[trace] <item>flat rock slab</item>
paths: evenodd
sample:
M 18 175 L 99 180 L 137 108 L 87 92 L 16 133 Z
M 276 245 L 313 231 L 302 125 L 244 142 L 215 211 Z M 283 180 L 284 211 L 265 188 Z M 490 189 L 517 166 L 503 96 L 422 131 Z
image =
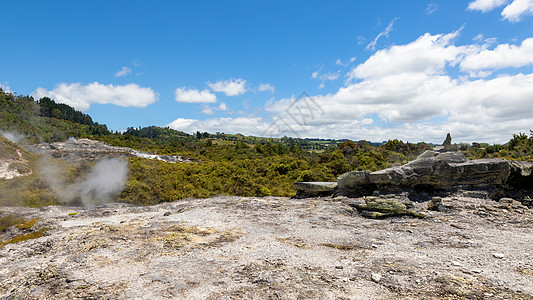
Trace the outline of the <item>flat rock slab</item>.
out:
M 293 185 L 297 192 L 297 195 L 315 196 L 333 194 L 335 190 L 336 190 L 338 186 L 337 182 L 294 182 Z

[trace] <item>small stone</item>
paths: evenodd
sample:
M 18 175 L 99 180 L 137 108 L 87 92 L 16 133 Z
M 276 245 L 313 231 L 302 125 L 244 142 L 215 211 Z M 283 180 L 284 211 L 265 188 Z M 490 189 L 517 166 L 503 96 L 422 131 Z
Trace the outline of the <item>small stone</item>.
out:
M 504 258 L 504 254 L 502 253 L 492 253 L 493 257 L 500 259 L 503 259 Z
M 166 212 L 165 212 L 163 216 L 169 216 L 172 214 L 170 213 L 172 212 L 168 211 Z
M 458 267 L 462 267 L 463 266 L 460 262 L 456 261 L 451 261 L 451 264 L 454 266 Z
M 337 265 L 339 266 L 335 266 L 335 269 L 343 269 L 343 266 Z
M 478 274 L 482 273 L 482 270 L 480 269 L 472 269 L 471 271 L 474 273 Z
M 382 277 L 382 275 L 376 273 L 372 273 L 371 276 L 372 281 L 376 282 L 377 283 L 381 281 Z

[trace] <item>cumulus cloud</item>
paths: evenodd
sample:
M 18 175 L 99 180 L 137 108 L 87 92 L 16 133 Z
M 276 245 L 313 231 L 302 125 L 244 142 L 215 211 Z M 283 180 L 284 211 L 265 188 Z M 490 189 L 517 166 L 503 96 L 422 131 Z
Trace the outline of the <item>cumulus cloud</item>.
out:
M 512 22 L 519 22 L 524 15 L 533 15 L 533 0 L 514 0 L 513 2 L 505 7 L 501 14 L 502 14 L 503 18 Z
M 500 44 L 492 50 L 485 49 L 479 52 L 468 55 L 461 61 L 460 66 L 461 70 L 473 73 L 483 70 L 491 70 L 511 67 L 515 68 L 533 64 L 533 38 L 529 38 L 522 41 L 521 45 Z
M 394 19 L 390 21 L 390 22 L 384 31 L 380 32 L 372 42 L 367 45 L 366 49 L 369 50 L 375 50 L 378 40 L 383 36 L 388 37 L 390 32 L 392 31 L 394 23 L 397 21 L 397 18 Z
M 503 19 L 507 20 L 511 22 L 517 22 L 521 21 L 522 17 L 526 15 L 533 15 L 533 0 L 512 0 L 510 4 L 508 0 L 476 0 L 469 3 L 468 9 L 473 10 L 478 10 L 484 13 L 492 10 L 498 7 L 506 5 L 501 14 Z
M 128 75 L 131 74 L 132 70 L 128 67 L 122 67 L 122 69 L 114 74 L 114 77 L 123 77 Z
M 218 110 L 224 111 L 228 110 L 227 105 L 223 102 L 221 103 L 220 104 L 218 108 Z
M 223 101 L 218 107 L 214 107 L 207 105 L 208 104 L 202 106 L 202 111 L 200 112 L 207 115 L 211 115 L 215 114 L 215 111 L 224 111 L 228 110 L 227 106 Z
M 215 118 L 204 120 L 178 118 L 166 126 L 168 126 L 176 130 L 192 133 L 197 131 L 206 132 L 217 132 L 240 133 L 259 135 L 263 132 L 267 125 L 259 117 L 243 117 L 233 118 L 227 117 L 229 118 Z
M 446 75 L 410 74 L 406 73 L 376 78 L 371 78 L 340 89 L 335 94 L 321 95 L 313 97 L 314 103 L 323 110 L 324 114 L 312 116 L 310 111 L 294 111 L 293 114 L 303 114 L 306 119 L 305 124 L 289 117 L 283 118 L 291 128 L 306 136 L 380 140 L 394 137 L 412 141 L 428 141 L 439 142 L 446 132 L 452 132 L 459 140 L 474 141 L 481 139 L 492 142 L 502 142 L 508 140 L 512 134 L 521 131 L 526 133 L 533 121 L 533 117 L 529 113 L 533 108 L 533 104 L 530 100 L 533 96 L 533 75 L 525 75 L 521 74 L 486 80 L 462 81 Z M 290 112 L 294 99 L 283 99 L 272 103 L 267 109 L 275 115 L 282 117 L 286 111 Z M 373 118 L 378 119 L 383 125 L 368 123 Z M 432 122 L 436 118 L 441 118 L 441 122 Z
M 246 92 L 246 80 L 232 78 L 232 79 L 220 81 L 213 83 L 207 83 L 210 88 L 215 92 L 223 92 L 225 95 L 230 96 L 235 96 L 243 94 Z
M 141 87 L 136 84 L 120 85 L 116 85 L 111 84 L 107 85 L 96 82 L 86 85 L 79 83 L 60 83 L 52 91 L 41 87 L 37 88 L 32 94 L 35 99 L 39 99 L 43 97 L 49 97 L 57 102 L 67 104 L 77 109 L 84 111 L 89 109 L 91 104 L 111 104 L 126 107 L 144 107 L 157 101 L 157 94 L 151 88 Z
M 468 8 L 470 10 L 478 10 L 484 13 L 488 12 L 498 7 L 505 5 L 508 1 L 509 0 L 476 0 L 469 3 Z
M 212 93 L 206 89 L 202 91 L 198 91 L 197 89 L 188 89 L 184 87 L 182 88 L 177 88 L 175 91 L 175 99 L 177 102 L 188 103 L 213 103 L 217 102 L 216 95 Z
M 455 46 L 452 42 L 457 33 L 434 35 L 426 34 L 409 44 L 395 46 L 377 52 L 366 61 L 356 67 L 349 73 L 350 77 L 360 80 L 339 89 L 336 93 L 312 97 L 313 101 L 308 107 L 316 106 L 323 110 L 323 114 L 317 115 L 317 111 L 295 110 L 292 115 L 297 114 L 306 119 L 305 123 L 286 114 L 293 109 L 296 98 L 282 99 L 268 103 L 266 110 L 284 120 L 290 128 L 305 136 L 381 140 L 394 137 L 410 141 L 428 141 L 439 142 L 448 131 L 459 141 L 469 141 L 506 142 L 513 133 L 529 131 L 533 118 L 529 113 L 533 108 L 533 104 L 530 100 L 533 96 L 533 74 L 523 74 L 507 75 L 489 79 L 469 80 L 463 76 L 455 78 L 447 74 L 446 66 L 459 64 L 470 55 L 475 55 L 484 51 L 482 47 L 471 45 Z
M 357 79 L 379 77 L 402 73 L 427 73 L 429 74 L 442 73 L 447 65 L 454 65 L 460 60 L 458 55 L 476 49 L 472 46 L 461 46 L 457 47 L 452 44 L 454 38 L 458 36 L 459 31 L 453 32 L 454 33 L 433 35 L 427 33 L 408 45 L 396 45 L 386 49 L 380 50 L 363 63 L 354 68 L 348 75 L 350 79 Z
M 276 92 L 275 91 L 275 87 L 269 84 L 265 84 L 263 83 L 259 85 L 258 90 L 258 91 L 262 92 L 266 91 L 270 91 L 272 93 Z
M 460 31 L 446 34 L 425 34 L 410 43 L 390 47 L 376 52 L 365 61 L 353 67 L 348 74 L 353 80 L 333 93 L 308 97 L 273 99 L 265 104 L 264 111 L 270 114 L 271 118 L 246 117 L 240 118 L 216 118 L 205 120 L 178 119 L 168 125 L 173 128 L 189 132 L 203 131 L 214 132 L 220 131 L 267 136 L 282 136 L 362 139 L 380 141 L 395 138 L 413 142 L 423 141 L 440 143 L 448 131 L 455 141 L 501 143 L 508 141 L 514 133 L 527 132 L 533 123 L 533 101 L 533 74 L 525 74 L 518 72 L 484 78 L 473 79 L 462 72 L 470 72 L 464 67 L 478 55 L 489 52 L 498 57 L 513 56 L 513 60 L 486 59 L 495 62 L 496 66 L 479 65 L 479 72 L 488 68 L 513 67 L 522 66 L 525 62 L 509 63 L 524 55 L 530 41 L 524 41 L 520 46 L 498 45 L 491 51 L 485 45 L 471 44 L 455 45 L 454 41 Z M 450 66 L 460 66 L 451 71 Z

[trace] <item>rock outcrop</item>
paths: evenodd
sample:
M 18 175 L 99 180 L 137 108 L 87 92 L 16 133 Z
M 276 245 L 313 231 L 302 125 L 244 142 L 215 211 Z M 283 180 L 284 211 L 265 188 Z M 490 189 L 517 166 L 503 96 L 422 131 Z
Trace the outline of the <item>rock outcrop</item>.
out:
M 371 195 L 375 190 L 386 191 L 411 190 L 416 191 L 423 190 L 430 193 L 456 189 L 473 189 L 486 188 L 494 190 L 496 196 L 503 196 L 509 193 L 514 193 L 518 190 L 533 190 L 533 162 L 509 161 L 502 159 L 489 159 L 469 160 L 461 152 L 445 152 L 441 153 L 427 150 L 415 160 L 404 165 L 374 172 L 362 171 L 354 171 L 343 174 L 336 179 L 339 187 L 338 193 L 342 195 L 353 196 Z

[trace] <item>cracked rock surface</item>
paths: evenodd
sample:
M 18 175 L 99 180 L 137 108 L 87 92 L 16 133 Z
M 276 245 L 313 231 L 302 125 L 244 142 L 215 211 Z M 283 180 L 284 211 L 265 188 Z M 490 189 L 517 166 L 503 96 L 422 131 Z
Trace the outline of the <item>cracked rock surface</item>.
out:
M 413 210 L 424 213 L 427 218 L 396 217 L 380 220 L 362 218 L 351 205 L 363 199 L 318 197 L 301 200 L 275 197 L 251 198 L 220 196 L 207 199 L 191 199 L 145 207 L 116 204 L 96 208 L 62 207 L 31 208 L 1 207 L 0 212 L 20 215 L 28 219 L 39 218 L 32 229 L 50 228 L 42 237 L 0 247 L 0 299 L 422 299 L 533 299 L 533 216 L 530 209 L 507 197 L 498 202 L 491 200 L 481 193 L 459 192 L 439 200 L 442 210 L 427 210 L 428 203 L 413 203 Z M 11 230 L 0 232 L 0 239 L 6 240 Z

